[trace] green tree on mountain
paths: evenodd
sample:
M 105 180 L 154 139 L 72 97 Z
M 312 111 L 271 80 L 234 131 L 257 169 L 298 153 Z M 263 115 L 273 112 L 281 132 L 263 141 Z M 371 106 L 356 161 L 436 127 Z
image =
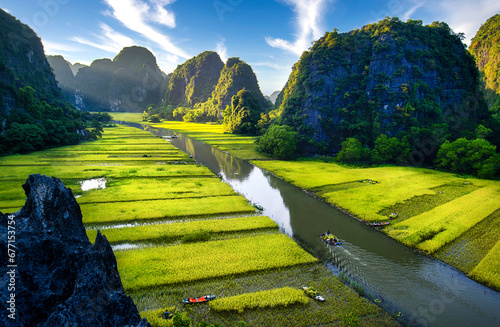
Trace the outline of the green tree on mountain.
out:
M 257 130 L 257 125 L 260 118 L 262 110 L 256 97 L 249 90 L 243 89 L 232 97 L 231 105 L 227 107 L 223 114 L 224 119 L 223 124 L 224 130 L 231 133 L 242 134 L 256 134 Z

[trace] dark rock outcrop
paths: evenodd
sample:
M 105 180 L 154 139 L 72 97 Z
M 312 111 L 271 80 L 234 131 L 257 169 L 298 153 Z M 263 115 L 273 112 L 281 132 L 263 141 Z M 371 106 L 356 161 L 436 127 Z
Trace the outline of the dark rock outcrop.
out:
M 66 188 L 59 179 L 36 175 L 31 175 L 23 186 L 27 197 L 25 206 L 19 211 L 13 214 L 0 214 L 0 247 L 2 251 L 0 270 L 0 298 L 2 303 L 0 307 L 3 312 L 0 325 L 7 326 L 100 326 L 151 326 L 146 320 L 142 321 L 135 305 L 130 297 L 126 296 L 117 269 L 117 263 L 110 245 L 105 237 L 98 233 L 94 246 L 89 242 L 82 221 L 81 211 L 70 189 Z M 15 298 L 15 310 L 7 311 L 11 307 L 12 298 Z M 10 258 L 8 253 L 15 253 Z

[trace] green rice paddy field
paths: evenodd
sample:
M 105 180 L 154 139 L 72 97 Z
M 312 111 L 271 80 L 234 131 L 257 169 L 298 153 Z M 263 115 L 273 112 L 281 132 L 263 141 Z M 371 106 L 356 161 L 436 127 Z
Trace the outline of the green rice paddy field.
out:
M 171 326 L 173 322 L 159 318 L 167 308 L 170 312 L 179 308 L 195 322 L 221 323 L 225 326 L 235 326 L 243 321 L 248 326 L 308 326 L 331 325 L 396 326 L 396 321 L 377 306 L 344 285 L 313 257 L 280 231 L 276 223 L 267 217 L 259 216 L 254 207 L 204 167 L 200 166 L 168 142 L 138 129 L 120 126 L 106 129 L 101 140 L 24 155 L 0 157 L 0 211 L 13 212 L 24 206 L 25 196 L 21 186 L 31 174 L 37 173 L 58 177 L 71 189 L 81 207 L 89 239 L 94 242 L 98 228 L 115 247 L 115 252 L 122 281 L 127 293 L 131 296 L 141 312 L 154 326 Z M 215 293 L 219 301 L 210 305 L 183 306 L 181 299 Z M 312 285 L 326 298 L 327 302 L 321 303 L 305 297 L 301 285 Z M 237 142 L 246 143 L 236 138 L 227 143 Z
M 312 191 L 326 201 L 347 211 L 355 217 L 369 222 L 390 221 L 391 224 L 383 229 L 384 233 L 404 244 L 429 254 L 460 269 L 471 277 L 493 288 L 500 289 L 500 266 L 497 259 L 500 255 L 500 182 L 470 178 L 464 178 L 451 174 L 426 169 L 405 167 L 347 168 L 336 164 L 312 161 L 283 162 L 279 161 L 260 161 L 255 164 L 304 189 Z M 391 212 L 399 215 L 394 219 L 390 218 Z
M 429 254 L 461 270 L 472 278 L 500 291 L 500 218 L 500 181 L 482 180 L 471 178 L 465 178 L 452 174 L 427 169 L 407 167 L 393 167 L 355 168 L 319 161 L 297 161 L 289 162 L 273 160 L 254 160 L 254 164 L 297 186 L 314 193 L 329 203 L 343 209 L 358 219 L 370 222 L 391 221 L 391 225 L 383 229 L 384 233 L 404 244 Z M 240 136 L 224 134 L 220 125 L 210 125 L 176 122 L 164 122 L 155 126 L 169 128 L 206 142 L 246 159 L 261 159 L 255 152 L 255 144 L 242 147 L 246 151 L 241 151 L 237 142 L 243 142 Z M 136 114 L 116 114 L 124 115 L 122 120 L 129 119 L 140 123 L 140 116 Z M 397 213 L 397 219 L 389 219 L 390 213 Z M 255 138 L 247 138 L 253 142 Z
M 112 113 L 113 119 L 122 121 L 133 122 L 143 124 L 147 124 L 154 127 L 170 129 L 179 133 L 188 135 L 193 138 L 204 142 L 218 148 L 223 151 L 230 153 L 235 156 L 245 159 L 270 159 L 264 154 L 259 153 L 255 151 L 256 145 L 257 137 L 244 136 L 233 134 L 225 134 L 222 125 L 218 124 L 187 123 L 178 121 L 163 121 L 155 124 L 142 121 L 142 114 L 138 113 Z

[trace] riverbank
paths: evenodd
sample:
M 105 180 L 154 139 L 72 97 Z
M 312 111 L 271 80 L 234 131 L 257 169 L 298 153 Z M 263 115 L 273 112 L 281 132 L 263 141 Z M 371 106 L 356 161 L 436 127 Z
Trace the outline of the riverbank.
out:
M 387 221 L 391 223 L 381 231 L 405 245 L 431 255 L 463 272 L 468 276 L 496 290 L 500 290 L 500 216 L 500 182 L 461 177 L 454 174 L 440 172 L 428 169 L 409 167 L 399 167 L 353 168 L 320 161 L 297 161 L 293 162 L 259 160 L 252 163 L 301 188 L 316 195 L 360 220 L 370 223 Z M 175 122 L 164 122 L 155 126 L 171 129 L 217 146 L 224 146 L 225 151 L 246 159 L 260 159 L 255 151 L 255 145 L 246 144 L 245 151 L 240 151 L 234 135 L 223 134 L 221 125 L 210 125 Z M 133 114 L 124 114 L 130 119 L 140 120 Z M 237 136 L 238 140 L 242 142 L 244 138 Z
M 254 207 L 206 168 L 200 165 L 166 141 L 138 129 L 120 126 L 105 129 L 102 140 L 30 154 L 0 158 L 0 211 L 5 212 L 17 211 L 24 203 L 25 196 L 21 186 L 29 174 L 38 173 L 61 178 L 67 186 L 71 187 L 81 207 L 89 238 L 94 239 L 97 227 L 113 243 L 123 284 L 144 316 L 160 315 L 165 309 L 179 309 L 186 312 L 196 322 L 203 320 L 221 323 L 225 326 L 234 326 L 240 321 L 246 322 L 247 326 L 303 326 L 323 324 L 360 324 L 368 326 L 398 325 L 389 315 L 345 286 L 311 255 L 303 250 L 290 238 L 282 233 L 272 220 L 259 214 Z M 324 304 L 311 300 L 284 306 L 282 301 L 280 305 L 256 309 L 249 308 L 241 312 L 214 312 L 205 304 L 189 307 L 181 306 L 183 298 L 214 293 L 219 298 L 237 299 L 235 295 L 250 294 L 266 290 L 294 288 L 299 289 L 303 284 L 315 287 L 327 300 Z M 172 322 L 161 322 L 168 326 Z

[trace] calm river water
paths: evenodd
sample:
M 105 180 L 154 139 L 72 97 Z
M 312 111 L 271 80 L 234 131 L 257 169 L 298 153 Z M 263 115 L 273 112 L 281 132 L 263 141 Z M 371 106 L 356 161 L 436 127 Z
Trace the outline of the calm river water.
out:
M 483 286 L 468 278 L 451 267 L 427 256 L 416 253 L 379 232 L 361 223 L 320 200 L 314 198 L 298 188 L 243 160 L 230 155 L 206 144 L 182 135 L 170 140 L 173 145 L 190 154 L 195 160 L 209 168 L 227 183 L 253 203 L 258 203 L 264 207 L 263 214 L 268 216 L 278 223 L 286 233 L 305 246 L 326 263 L 334 273 L 342 272 L 364 286 L 365 291 L 381 301 L 380 305 L 389 311 L 403 314 L 404 320 L 412 325 L 421 326 L 500 326 L 500 293 Z M 319 239 L 319 235 L 328 229 L 344 241 L 342 246 L 333 247 L 325 244 Z M 170 130 L 145 127 L 145 129 L 158 136 L 166 136 L 175 134 Z M 136 123 L 135 127 L 143 128 Z

